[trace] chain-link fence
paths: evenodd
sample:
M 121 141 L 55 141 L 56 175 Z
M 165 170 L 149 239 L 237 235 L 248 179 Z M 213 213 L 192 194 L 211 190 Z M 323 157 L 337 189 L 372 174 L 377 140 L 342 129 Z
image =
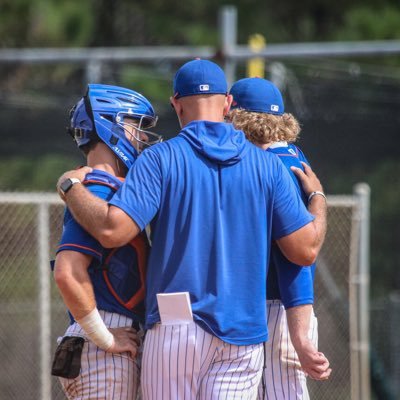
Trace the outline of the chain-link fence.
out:
M 319 382 L 308 380 L 311 398 L 318 399 L 334 400 L 351 398 L 351 376 L 350 325 L 349 321 L 350 305 L 349 281 L 350 277 L 350 264 L 352 260 L 352 244 L 359 238 L 351 236 L 358 234 L 357 230 L 353 230 L 354 215 L 357 211 L 357 204 L 344 199 L 329 202 L 328 217 L 328 229 L 326 239 L 318 259 L 315 282 L 315 312 L 318 319 L 319 341 L 319 349 L 329 358 L 333 371 L 330 379 L 325 382 Z
M 62 327 L 66 326 L 68 319 L 56 287 L 50 280 L 50 261 L 61 232 L 63 208 L 56 196 L 51 194 L 13 194 L 8 195 L 0 194 L 0 252 L 1 262 L 0 285 L 0 344 L 0 368 L 2 372 L 0 376 L 0 396 L 1 400 L 22 399 L 64 399 L 56 381 L 51 391 L 50 366 L 51 358 L 55 348 L 57 334 L 62 334 Z
M 371 347 L 372 359 L 376 362 L 376 366 L 371 372 L 379 377 L 382 382 L 383 389 L 398 394 L 400 393 L 400 342 L 399 338 L 400 326 L 400 292 L 392 292 L 387 298 L 371 303 L 371 320 L 376 321 L 371 326 Z
M 50 265 L 48 261 L 52 258 L 61 232 L 63 206 L 54 194 L 0 193 L 0 256 L 2 260 L 0 278 L 0 344 L 0 386 L 1 400 L 47 400 L 65 399 L 57 380 L 50 376 L 50 364 L 58 336 L 64 333 L 67 322 L 65 308 L 50 275 Z M 351 398 L 351 380 L 349 306 L 349 272 L 353 244 L 358 242 L 357 233 L 358 229 L 354 229 L 355 217 L 359 204 L 354 196 L 337 197 L 332 195 L 329 199 L 328 230 L 326 241 L 320 255 L 316 276 L 316 312 L 319 322 L 320 348 L 329 358 L 334 369 L 330 381 L 309 383 L 312 399 L 346 400 Z

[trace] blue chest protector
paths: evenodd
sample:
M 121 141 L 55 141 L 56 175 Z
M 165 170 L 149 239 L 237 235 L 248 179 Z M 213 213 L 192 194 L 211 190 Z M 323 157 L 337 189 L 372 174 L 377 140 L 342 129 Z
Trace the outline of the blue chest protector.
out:
M 148 240 L 145 233 L 141 233 L 132 240 L 126 245 L 118 248 L 108 249 L 104 249 L 103 258 L 100 267 L 104 281 L 109 291 L 120 304 L 128 310 L 142 316 L 144 314 L 145 280 L 147 259 L 149 248 Z M 95 185 L 104 185 L 116 192 L 122 183 L 119 180 L 111 176 L 104 176 L 98 173 L 90 173 L 86 177 L 83 183 L 88 186 L 92 184 Z M 98 270 L 99 266 L 95 266 L 88 271 L 93 279 Z
M 97 306 L 101 310 L 118 313 L 127 316 L 137 322 L 143 322 L 144 312 L 145 285 L 147 260 L 149 249 L 149 244 L 146 234 L 142 232 L 127 244 L 119 248 L 107 249 L 102 247 L 98 242 L 79 226 L 67 208 L 65 213 L 63 233 L 57 253 L 63 250 L 73 250 L 93 256 L 88 272 L 93 285 Z M 109 174 L 99 170 L 95 170 L 87 175 L 83 184 L 95 195 L 108 201 L 121 185 L 121 181 Z

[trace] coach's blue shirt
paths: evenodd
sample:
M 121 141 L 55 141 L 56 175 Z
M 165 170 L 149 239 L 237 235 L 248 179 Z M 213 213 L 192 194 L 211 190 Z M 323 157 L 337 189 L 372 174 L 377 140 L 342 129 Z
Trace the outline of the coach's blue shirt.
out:
M 156 298 L 156 293 L 180 292 L 189 291 L 195 321 L 205 330 L 227 342 L 239 345 L 248 345 L 262 342 L 268 339 L 266 316 L 266 277 L 270 242 L 293 232 L 313 220 L 297 193 L 295 186 L 286 169 L 276 156 L 258 148 L 246 140 L 243 132 L 235 130 L 231 124 L 202 121 L 193 121 L 184 127 L 177 137 L 146 149 L 130 170 L 125 182 L 109 203 L 124 210 L 142 229 L 152 220 L 152 247 L 148 265 L 146 308 L 146 323 L 147 329 L 160 320 Z
M 288 308 L 305 304 L 312 304 L 314 300 L 313 281 L 314 276 L 315 264 L 310 267 L 299 266 L 286 259 L 276 244 L 272 244 L 271 256 L 267 280 L 267 299 L 277 299 L 281 300 L 285 307 Z M 298 147 L 293 144 L 288 144 L 285 142 L 279 142 L 269 147 L 267 151 L 277 155 L 288 170 L 304 203 L 307 204 L 307 199 L 303 190 L 296 176 L 290 169 L 291 165 L 303 169 L 301 161 L 309 164 L 303 153 Z

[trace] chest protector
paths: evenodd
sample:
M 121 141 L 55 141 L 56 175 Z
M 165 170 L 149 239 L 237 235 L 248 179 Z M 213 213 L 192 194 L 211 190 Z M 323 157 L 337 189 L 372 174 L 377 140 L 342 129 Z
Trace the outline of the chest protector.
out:
M 125 308 L 135 313 L 142 314 L 144 310 L 145 286 L 147 259 L 150 247 L 146 232 L 140 232 L 135 238 L 125 245 L 121 247 L 109 249 L 104 249 L 103 258 L 100 267 L 95 268 L 95 272 L 101 271 L 104 281 L 109 291 L 116 300 Z M 95 173 L 91 173 L 86 176 L 84 183 L 86 185 L 94 184 L 107 186 L 116 192 L 122 183 L 116 178 Z

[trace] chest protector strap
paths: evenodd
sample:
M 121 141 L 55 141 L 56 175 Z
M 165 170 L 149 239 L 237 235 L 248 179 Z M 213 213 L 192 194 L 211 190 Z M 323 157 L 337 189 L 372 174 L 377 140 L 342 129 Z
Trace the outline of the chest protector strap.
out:
M 119 248 L 107 249 L 101 268 L 104 280 L 109 291 L 118 302 L 124 307 L 131 311 L 142 313 L 144 310 L 145 284 L 147 265 L 147 260 L 150 247 L 146 232 L 141 232 L 127 244 Z M 83 185 L 93 184 L 106 186 L 116 192 L 122 183 L 116 178 L 91 173 L 87 175 Z

